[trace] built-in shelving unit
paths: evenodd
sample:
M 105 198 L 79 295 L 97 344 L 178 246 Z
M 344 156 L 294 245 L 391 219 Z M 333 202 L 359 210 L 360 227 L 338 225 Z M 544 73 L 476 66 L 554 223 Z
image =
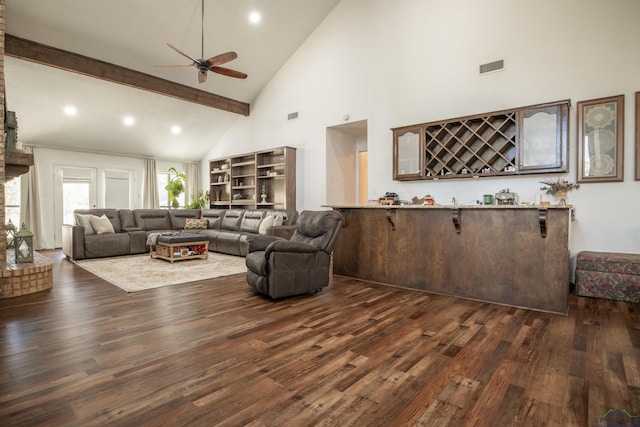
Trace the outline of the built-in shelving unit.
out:
M 392 129 L 394 134 L 394 180 L 411 180 L 511 175 L 551 172 L 566 172 L 567 168 L 568 113 L 569 101 L 561 101 L 551 103 L 408 126 Z
M 213 160 L 209 161 L 211 177 L 210 183 L 211 207 L 258 209 L 296 209 L 296 201 L 295 197 L 296 189 L 296 149 L 291 147 L 278 147 L 278 148 Z

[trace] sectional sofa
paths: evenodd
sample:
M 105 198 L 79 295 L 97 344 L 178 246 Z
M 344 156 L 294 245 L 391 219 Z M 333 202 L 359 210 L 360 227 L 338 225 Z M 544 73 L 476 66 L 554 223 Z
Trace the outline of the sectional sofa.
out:
M 62 241 L 63 253 L 71 259 L 76 260 L 144 253 L 150 251 L 146 241 L 151 233 L 168 232 L 181 230 L 206 236 L 209 241 L 209 251 L 241 256 L 247 256 L 247 235 L 268 234 L 286 238 L 293 233 L 298 214 L 296 210 L 194 209 L 90 209 L 74 211 L 77 224 L 64 224 L 62 230 Z M 107 231 L 98 226 L 98 233 L 84 221 L 90 216 L 101 218 L 103 223 L 108 220 Z M 195 224 L 205 228 L 189 228 Z M 270 225 L 273 219 L 277 225 Z

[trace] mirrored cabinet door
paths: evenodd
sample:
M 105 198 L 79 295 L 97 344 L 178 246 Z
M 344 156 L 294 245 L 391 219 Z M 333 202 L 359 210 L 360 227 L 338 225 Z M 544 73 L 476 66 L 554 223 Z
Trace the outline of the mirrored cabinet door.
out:
M 423 162 L 424 156 L 424 133 L 422 125 L 413 127 L 394 130 L 393 159 L 394 157 L 393 179 L 398 180 L 410 180 L 420 178 L 424 176 L 424 166 Z
M 545 105 L 534 108 L 524 109 L 518 112 L 518 171 L 539 172 L 565 172 L 567 168 L 566 152 L 568 133 L 568 101 L 552 105 Z

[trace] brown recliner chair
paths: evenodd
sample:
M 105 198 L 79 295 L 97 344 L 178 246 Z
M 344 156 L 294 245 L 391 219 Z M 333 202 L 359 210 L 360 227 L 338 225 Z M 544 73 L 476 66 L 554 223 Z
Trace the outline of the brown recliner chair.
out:
M 248 252 L 246 257 L 247 273 L 247 282 L 258 293 L 269 295 L 272 299 L 314 292 L 329 284 L 329 271 L 331 254 L 343 221 L 340 214 L 334 211 L 303 211 L 298 217 L 294 233 L 289 240 L 272 236 L 262 235 L 247 236 Z

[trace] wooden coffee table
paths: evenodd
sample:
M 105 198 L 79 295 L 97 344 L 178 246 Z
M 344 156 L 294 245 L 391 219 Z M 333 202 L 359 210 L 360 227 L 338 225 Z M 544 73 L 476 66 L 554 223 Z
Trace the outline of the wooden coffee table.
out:
M 194 233 L 182 233 L 175 235 L 158 235 L 155 247 L 150 249 L 150 258 L 156 258 L 163 259 L 171 262 L 192 259 L 208 259 L 208 245 L 209 241 L 204 237 Z

